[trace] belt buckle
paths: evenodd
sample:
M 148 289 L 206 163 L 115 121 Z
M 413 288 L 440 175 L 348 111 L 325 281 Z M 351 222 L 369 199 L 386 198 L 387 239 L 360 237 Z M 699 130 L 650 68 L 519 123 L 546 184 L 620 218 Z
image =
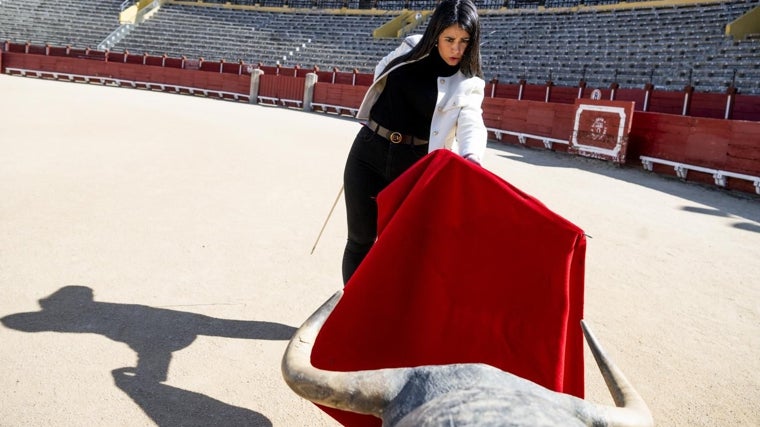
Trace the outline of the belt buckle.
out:
M 393 143 L 400 143 L 403 139 L 403 135 L 398 132 L 392 132 L 389 136 L 389 140 Z

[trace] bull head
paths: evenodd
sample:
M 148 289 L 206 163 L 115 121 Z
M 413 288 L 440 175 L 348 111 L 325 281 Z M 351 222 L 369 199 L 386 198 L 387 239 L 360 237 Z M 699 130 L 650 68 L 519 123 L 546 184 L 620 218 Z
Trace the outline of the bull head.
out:
M 616 406 L 598 405 L 573 396 L 553 391 L 527 380 L 485 364 L 472 363 L 342 372 L 328 371 L 316 368 L 311 363 L 311 352 L 318 333 L 344 293 L 341 289 L 308 318 L 291 339 L 282 361 L 283 377 L 292 390 L 302 397 L 320 405 L 357 413 L 373 415 L 382 419 L 384 427 L 421 426 L 591 426 L 653 426 L 653 420 L 646 404 L 617 367 L 609 360 L 584 322 L 581 323 L 586 339 L 610 391 Z

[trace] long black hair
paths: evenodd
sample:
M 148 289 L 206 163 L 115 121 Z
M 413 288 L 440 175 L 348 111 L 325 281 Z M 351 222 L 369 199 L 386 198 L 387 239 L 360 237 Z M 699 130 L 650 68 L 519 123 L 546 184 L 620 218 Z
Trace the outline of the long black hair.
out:
M 469 34 L 470 40 L 460 63 L 460 70 L 465 76 L 470 77 L 477 76 L 483 78 L 480 57 L 480 24 L 476 6 L 472 0 L 442 0 L 434 11 L 422 38 L 411 51 L 395 59 L 385 68 L 384 72 L 402 62 L 416 60 L 430 53 L 436 46 L 439 35 L 447 28 L 455 24 L 459 26 Z

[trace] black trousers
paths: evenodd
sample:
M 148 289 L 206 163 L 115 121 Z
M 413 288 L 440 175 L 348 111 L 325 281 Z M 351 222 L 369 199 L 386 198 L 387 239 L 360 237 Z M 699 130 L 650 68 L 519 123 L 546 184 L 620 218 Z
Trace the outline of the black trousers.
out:
M 342 263 L 343 280 L 345 285 L 368 253 L 377 238 L 377 209 L 376 198 L 377 194 L 428 152 L 428 145 L 395 144 L 376 134 L 364 125 L 357 135 L 349 152 L 344 171 L 344 191 L 347 215 L 348 235 Z

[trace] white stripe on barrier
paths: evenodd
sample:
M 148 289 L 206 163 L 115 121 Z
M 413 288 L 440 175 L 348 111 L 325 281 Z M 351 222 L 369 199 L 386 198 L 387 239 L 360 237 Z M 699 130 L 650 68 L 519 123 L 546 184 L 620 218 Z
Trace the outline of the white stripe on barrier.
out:
M 756 193 L 760 195 L 760 177 L 744 174 L 699 166 L 647 156 L 639 156 L 645 170 L 652 171 L 654 164 L 661 164 L 668 165 L 673 167 L 678 177 L 685 180 L 690 170 L 711 174 L 716 185 L 722 187 L 726 187 L 727 183 L 727 178 L 732 178 L 744 180 L 752 182 Z

